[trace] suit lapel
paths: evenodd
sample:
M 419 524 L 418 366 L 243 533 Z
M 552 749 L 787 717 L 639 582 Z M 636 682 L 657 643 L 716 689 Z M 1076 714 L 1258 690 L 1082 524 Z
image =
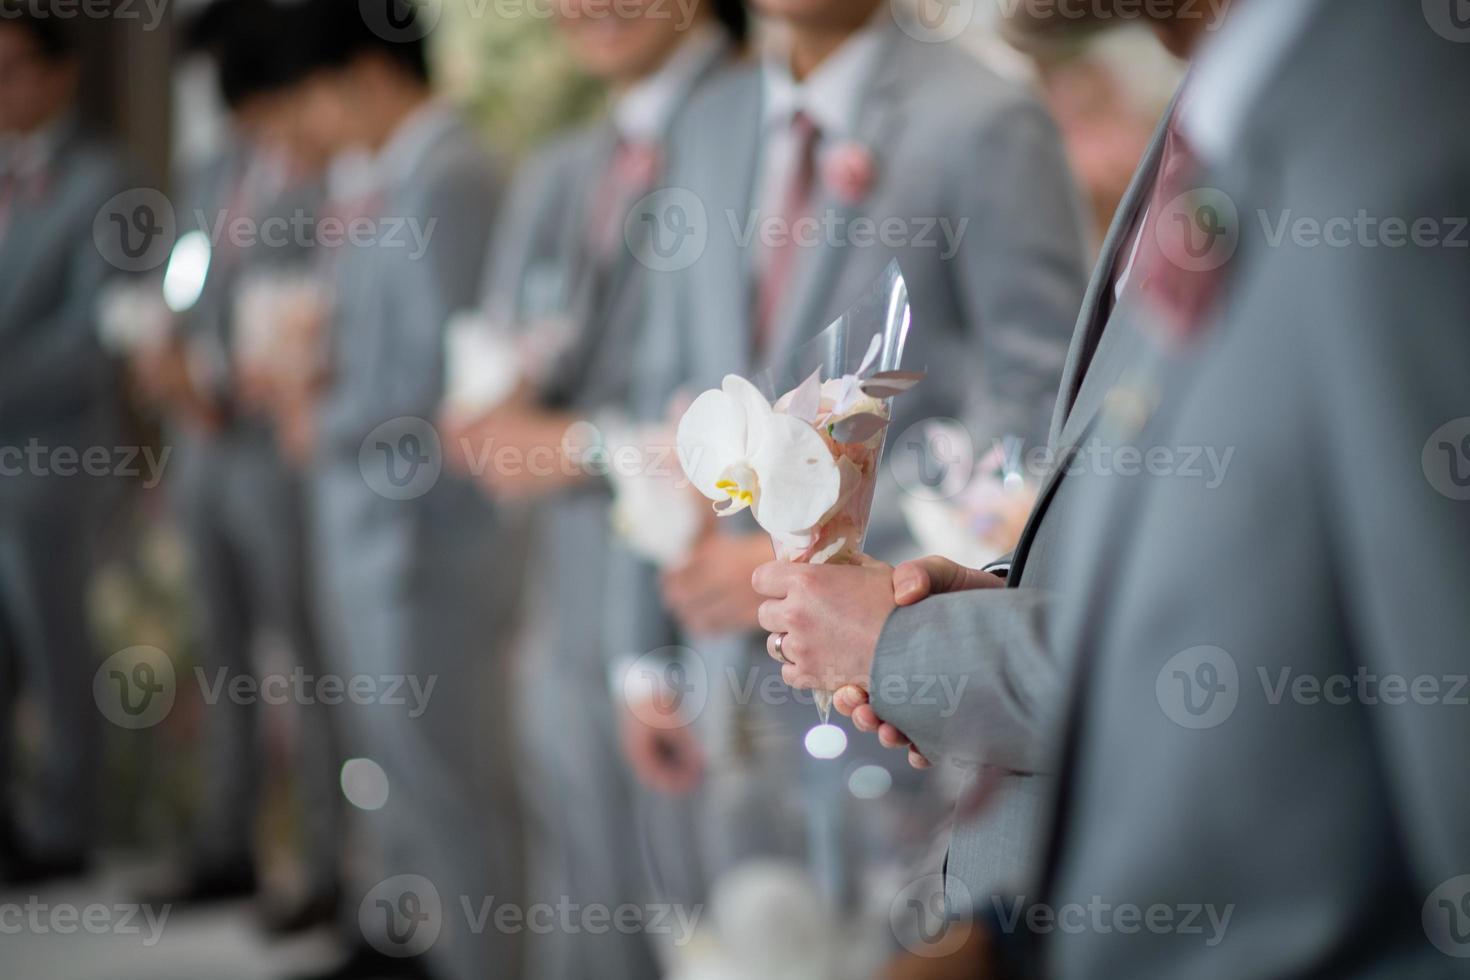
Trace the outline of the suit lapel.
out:
M 1132 247 L 1135 228 L 1154 186 L 1165 143 L 1167 128 L 1178 98 L 1178 93 L 1164 114 L 1119 206 L 1107 234 L 1085 297 L 1078 324 L 1065 364 L 1053 428 L 1053 442 L 1067 443 L 1062 434 L 1088 421 L 1072 419 L 1071 412 L 1086 377 L 1086 370 L 1114 307 L 1113 272 L 1124 250 Z
M 1087 370 L 1114 309 L 1112 290 L 1113 271 L 1124 248 L 1131 247 L 1134 228 L 1152 190 L 1162 155 L 1168 126 L 1179 97 L 1178 92 L 1167 109 L 1111 223 L 1090 282 L 1064 367 L 1051 434 L 1051 445 L 1055 458 L 1013 554 L 1011 581 L 1018 582 L 1034 536 L 1068 468 L 1076 445 L 1082 441 L 1094 420 L 1090 413 L 1072 413 L 1088 374 Z
M 693 353 L 694 372 L 684 371 L 682 377 L 713 384 L 724 374 L 750 364 L 754 317 L 753 246 L 741 247 L 732 221 L 743 226 L 757 209 L 756 187 L 763 151 L 763 85 L 761 71 L 752 68 L 730 92 L 730 102 L 717 108 L 730 134 L 713 155 L 702 160 L 711 178 L 701 185 L 708 189 L 710 200 L 722 202 L 723 207 L 709 207 L 710 241 L 729 250 L 705 255 L 692 267 L 688 290 L 677 342 L 688 346 L 697 335 L 699 350 Z

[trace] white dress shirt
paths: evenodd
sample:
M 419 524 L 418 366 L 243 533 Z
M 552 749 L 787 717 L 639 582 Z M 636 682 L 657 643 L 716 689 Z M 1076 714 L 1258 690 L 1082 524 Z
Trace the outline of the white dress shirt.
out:
M 628 87 L 615 101 L 611 110 L 612 121 L 619 135 L 628 142 L 662 144 L 669 123 L 701 74 L 717 59 L 724 55 L 728 46 L 722 30 L 708 24 L 701 24 L 679 45 L 656 71 Z
M 854 137 L 867 84 L 879 66 L 886 32 L 893 27 L 885 4 L 870 23 L 856 32 L 800 82 L 791 75 L 789 53 L 783 50 L 767 56 L 763 65 L 764 90 L 763 141 L 756 196 L 763 215 L 779 215 L 784 205 L 787 189 L 795 175 L 800 147 L 791 123 L 798 111 L 806 115 L 818 128 L 817 155 L 841 141 Z M 763 257 L 757 264 L 763 268 Z

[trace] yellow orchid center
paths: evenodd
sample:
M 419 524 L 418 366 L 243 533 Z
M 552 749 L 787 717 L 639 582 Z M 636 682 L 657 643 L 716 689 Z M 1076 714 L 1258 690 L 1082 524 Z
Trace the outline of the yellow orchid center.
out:
M 758 479 L 755 470 L 744 462 L 729 467 L 715 483 L 715 488 L 726 495 L 727 501 L 717 502 L 715 510 L 722 515 L 734 514 L 747 508 L 754 507 L 758 492 Z
M 716 488 L 725 492 L 732 500 L 749 507 L 753 502 L 754 496 L 752 492 L 741 488 L 738 483 L 728 480 L 723 480 L 716 483 Z

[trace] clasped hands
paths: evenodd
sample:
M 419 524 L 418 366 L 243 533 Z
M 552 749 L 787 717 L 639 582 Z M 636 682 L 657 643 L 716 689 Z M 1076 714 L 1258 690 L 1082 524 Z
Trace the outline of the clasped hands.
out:
M 1004 586 L 1003 579 L 934 555 L 893 567 L 865 556 L 854 565 L 811 565 L 772 561 L 757 567 L 751 581 L 756 592 L 765 598 L 756 614 L 761 628 L 768 632 L 767 652 L 782 663 L 782 678 L 791 687 L 835 690 L 833 704 L 841 714 L 851 717 L 857 730 L 876 733 L 885 747 L 907 749 L 911 766 L 926 769 L 930 764 L 905 733 L 879 718 L 869 700 L 869 679 L 881 631 L 894 610 L 939 593 Z

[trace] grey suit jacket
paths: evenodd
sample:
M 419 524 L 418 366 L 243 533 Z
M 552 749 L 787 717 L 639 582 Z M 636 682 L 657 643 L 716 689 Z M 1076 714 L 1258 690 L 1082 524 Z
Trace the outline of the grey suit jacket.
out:
M 415 166 L 386 189 L 376 211 L 378 240 L 365 247 L 342 244 L 336 263 L 336 310 L 332 340 L 332 381 L 319 414 L 323 452 L 355 457 L 365 436 L 380 423 L 409 415 L 432 420 L 442 397 L 444 378 L 442 333 L 451 314 L 474 304 L 500 198 L 498 170 L 474 133 L 458 119 L 421 152 Z M 417 222 L 425 244 L 422 256 L 407 229 L 406 221 Z
M 746 374 L 783 361 L 865 293 L 891 259 L 899 260 L 914 309 L 904 363 L 929 372 L 922 384 L 896 401 L 890 449 L 911 424 L 930 417 L 962 419 L 982 454 L 994 439 L 1010 434 L 1039 443 L 1050 417 L 1066 345 L 1085 284 L 1085 237 L 1077 196 L 1055 128 L 1039 102 L 1023 89 L 1003 81 L 958 47 L 919 42 L 891 23 L 884 34 L 882 61 L 860 99 L 855 138 L 873 157 L 874 182 L 862 200 L 848 203 L 827 186 L 818 191 L 815 212 L 834 232 L 832 243 L 799 248 L 785 301 L 776 316 L 771 349 L 760 364 L 753 361 L 757 245 L 749 238 L 763 202 L 757 200 L 763 133 L 763 79 L 758 66 L 748 66 L 709 86 L 675 136 L 682 155 L 668 181 L 669 193 L 698 200 L 709 232 L 701 254 L 686 268 L 656 273 L 652 364 L 665 352 L 678 352 L 675 381 L 657 387 L 713 387 L 728 373 Z M 868 550 L 882 558 L 909 557 L 914 550 L 897 506 L 901 490 L 888 467 L 879 483 Z M 899 221 L 902 234 L 867 238 L 864 229 Z
M 1096 419 L 1100 390 L 1127 365 L 1130 354 L 1109 324 L 1112 315 L 1111 274 L 1120 254 L 1131 246 L 1134 227 L 1151 191 L 1163 146 L 1165 121 L 1161 123 L 1108 232 L 1077 321 L 1054 412 L 1049 449 L 1056 464 L 1044 480 L 1039 498 L 1015 552 L 1007 588 L 937 596 L 893 613 L 881 634 L 870 677 L 872 703 L 880 716 L 905 732 L 929 760 L 968 770 L 967 785 L 990 795 L 980 811 L 963 802 L 951 836 L 947 892 L 952 907 L 966 907 L 1019 880 L 1044 831 L 1040 805 L 1051 789 L 1039 774 L 1047 770 L 1051 730 L 1063 696 L 1067 668 L 1048 643 L 1048 625 L 1058 570 L 1055 544 L 1065 540 L 1064 518 L 1052 504 L 1071 490 L 1067 476 L 1072 458 Z
M 93 239 L 93 224 L 101 205 L 125 186 L 125 176 L 113 153 L 72 127 L 61 137 L 45 180 L 35 196 L 24 190 L 15 197 L 0 248 L 0 441 L 22 444 L 30 436 L 81 425 L 95 439 L 112 411 L 113 373 L 97 336 L 95 315 L 99 290 L 118 270 L 110 267 Z
M 1177 927 L 1187 905 L 1215 911 L 1195 917 L 1195 928 L 1058 930 L 1043 935 L 1046 972 L 1056 977 L 1461 977 L 1470 947 L 1470 710 L 1465 707 L 1470 574 L 1470 413 L 1467 250 L 1452 244 L 1470 211 L 1470 140 L 1458 94 L 1470 91 L 1467 50 L 1434 31 L 1417 5 L 1339 0 L 1321 5 L 1211 181 L 1239 209 L 1240 246 L 1225 266 L 1223 298 L 1203 332 L 1181 344 L 1155 328 L 1151 310 L 1129 308 L 1124 319 L 1139 353 L 1115 403 L 1151 406 L 1147 413 L 1106 411 L 1098 435 L 1112 446 L 1234 448 L 1233 462 L 1218 488 L 1182 473 L 1129 477 L 1087 473 L 1078 480 L 1063 590 L 1073 600 L 1056 622 L 1058 645 L 1080 657 L 1054 832 L 1040 899 L 1056 910 L 1099 896 L 1112 907 L 1167 905 Z M 1283 216 L 1354 220 L 1364 209 L 1370 218 L 1433 222 L 1435 245 L 1384 229 L 1353 232 L 1347 245 L 1274 232 Z

